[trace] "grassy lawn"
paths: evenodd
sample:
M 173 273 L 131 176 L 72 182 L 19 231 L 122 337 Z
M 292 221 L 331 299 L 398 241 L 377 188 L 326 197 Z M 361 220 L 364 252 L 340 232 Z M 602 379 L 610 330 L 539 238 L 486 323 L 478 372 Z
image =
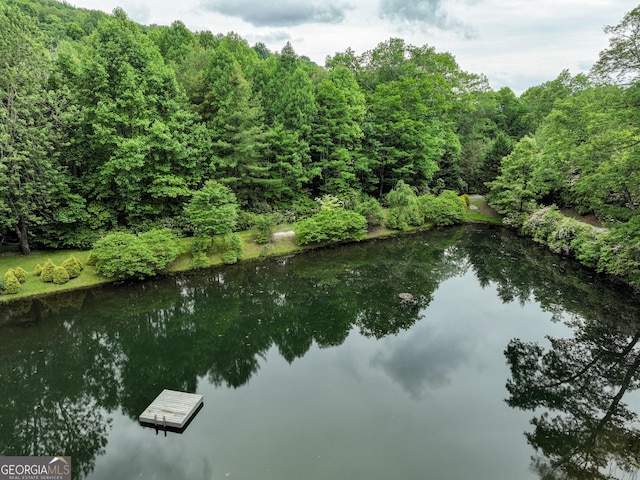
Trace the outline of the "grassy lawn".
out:
M 26 257 L 17 253 L 5 253 L 0 256 L 0 275 L 4 276 L 7 270 L 21 266 L 28 274 L 27 281 L 22 286 L 21 292 L 15 295 L 0 295 L 0 303 L 16 299 L 72 290 L 94 286 L 111 282 L 112 281 L 100 276 L 95 272 L 95 267 L 85 266 L 80 276 L 62 285 L 42 282 L 33 272 L 38 264 L 44 265 L 50 258 L 55 265 L 61 265 L 63 261 L 73 254 L 84 264 L 89 254 L 89 251 L 71 250 L 62 251 L 37 251 Z
M 94 267 L 85 265 L 90 251 L 72 250 L 62 251 L 36 251 L 27 257 L 23 256 L 16 252 L 5 252 L 0 254 L 0 277 L 9 269 L 20 267 L 27 271 L 28 275 L 27 281 L 23 285 L 20 293 L 13 295 L 0 295 L 0 304 L 24 298 L 39 296 L 96 286 L 113 282 L 113 280 L 105 278 L 97 274 Z M 244 255 L 243 260 L 249 260 L 289 254 L 324 246 L 318 245 L 302 247 L 296 244 L 294 237 L 285 237 L 266 245 L 257 244 L 253 240 L 254 232 L 250 231 L 239 232 L 244 241 Z M 55 265 L 60 265 L 71 255 L 75 255 L 85 266 L 80 276 L 62 285 L 42 282 L 33 272 L 38 264 L 43 265 L 50 258 Z M 465 220 L 488 223 L 501 224 L 501 217 L 491 210 L 483 199 L 471 201 L 480 209 L 476 211 L 468 211 Z M 179 239 L 183 243 L 184 251 L 167 269 L 166 273 L 176 273 L 190 270 L 192 238 Z M 381 238 L 428 229 L 430 225 L 424 225 L 420 227 L 413 227 L 403 232 L 382 227 L 377 227 L 367 234 L 367 239 Z M 213 267 L 223 265 L 220 252 L 207 255 Z M 294 225 L 279 225 L 276 231 L 284 231 L 293 230 Z
M 477 207 L 477 210 L 467 210 L 465 221 L 472 222 L 476 222 L 489 223 L 498 225 L 502 225 L 502 217 L 489 206 L 484 198 L 480 198 L 471 200 L 471 205 Z

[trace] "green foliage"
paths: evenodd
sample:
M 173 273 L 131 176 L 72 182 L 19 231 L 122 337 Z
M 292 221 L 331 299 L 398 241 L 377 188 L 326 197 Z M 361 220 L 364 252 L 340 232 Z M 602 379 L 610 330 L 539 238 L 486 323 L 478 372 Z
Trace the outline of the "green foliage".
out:
M 354 211 L 365 217 L 369 228 L 382 225 L 385 221 L 384 211 L 377 199 L 368 196 L 364 199 L 357 202 L 354 208 Z
M 575 247 L 575 242 L 580 238 L 584 238 L 585 235 L 592 235 L 594 227 L 569 217 L 564 217 L 557 225 L 555 229 L 547 236 L 547 244 L 553 252 L 569 256 L 576 254 Z
M 311 145 L 313 165 L 320 173 L 315 182 L 317 191 L 324 193 L 342 194 L 359 187 L 358 173 L 361 173 L 362 165 L 357 162 L 357 153 L 360 148 L 363 135 L 362 125 L 365 115 L 365 97 L 353 75 L 347 68 L 339 66 L 329 72 L 328 77 L 316 87 L 315 99 L 318 105 L 318 114 L 313 126 Z
M 70 278 L 69 274 L 67 270 L 67 269 L 62 266 L 57 266 L 54 268 L 53 275 L 53 280 L 52 280 L 54 284 L 63 284 L 68 282 Z
M 112 233 L 95 243 L 92 252 L 95 258 L 96 271 L 107 278 L 123 279 L 131 277 L 143 278 L 156 275 L 175 259 L 181 252 L 174 234 L 168 229 L 154 230 L 137 235 L 123 232 Z
M 298 223 L 295 228 L 296 240 L 298 244 L 303 245 L 314 243 L 326 242 L 333 243 L 344 241 L 359 241 L 366 237 L 367 229 L 367 222 L 366 218 L 354 211 L 344 209 L 343 207 L 336 207 L 324 209 L 311 217 Z
M 49 282 L 53 282 L 53 274 L 56 266 L 55 266 L 53 262 L 49 259 L 42 268 L 42 271 L 40 277 L 42 282 L 49 283 Z
M 276 215 L 266 214 L 257 217 L 255 225 L 255 230 L 256 232 L 254 238 L 255 242 L 259 244 L 266 244 L 270 243 L 275 229 L 277 219 Z
M 4 275 L 4 281 L 3 294 L 16 294 L 20 292 L 22 288 L 20 281 L 16 277 L 11 270 Z
M 598 270 L 621 278 L 637 288 L 640 288 L 640 216 L 635 216 L 629 222 L 617 225 L 610 230 L 599 235 L 596 242 L 599 249 L 599 257 L 597 265 Z
M 418 202 L 418 198 L 414 190 L 407 184 L 401 180 L 396 185 L 394 189 L 387 194 L 386 198 L 389 209 L 386 220 L 388 227 L 401 230 L 408 228 L 408 226 L 421 226 L 424 222 L 424 216 Z
M 610 34 L 609 47 L 600 53 L 600 58 L 592 68 L 592 73 L 598 78 L 605 81 L 615 80 L 621 83 L 626 83 L 637 80 L 640 73 L 640 60 L 638 56 L 637 44 L 640 39 L 639 33 L 640 17 L 640 7 L 637 6 L 626 14 L 618 25 L 605 27 L 605 33 Z
M 236 234 L 225 235 L 221 240 L 221 245 L 222 259 L 225 264 L 233 264 L 242 259 L 244 251 L 244 244 L 242 238 Z
M 66 180 L 59 165 L 53 161 L 51 153 L 57 136 L 53 112 L 58 108 L 56 95 L 49 95 L 46 83 L 50 68 L 43 36 L 32 19 L 4 2 L 0 6 L 0 232 L 10 231 L 15 234 L 25 256 L 31 253 L 30 245 L 33 228 L 51 216 L 52 205 L 57 204 L 57 197 L 65 187 Z
M 259 214 L 252 212 L 244 210 L 239 210 L 238 215 L 236 228 L 240 231 L 249 230 L 255 227 L 259 217 Z
M 194 227 L 196 235 L 204 236 L 223 235 L 229 234 L 235 229 L 238 215 L 238 206 L 236 197 L 232 190 L 224 185 L 216 181 L 208 180 L 201 189 L 195 192 L 190 202 L 184 207 L 184 211 L 189 221 Z
M 83 268 L 82 263 L 73 255 L 63 261 L 62 266 L 66 269 L 70 279 L 77 278 L 80 274 Z
M 437 197 L 428 194 L 418 197 L 419 206 L 422 212 L 422 216 L 427 220 L 432 222 L 437 226 L 445 226 L 460 223 L 464 220 L 467 207 L 464 199 L 455 192 L 449 190 L 445 190 Z
M 21 284 L 26 282 L 27 281 L 28 275 L 26 271 L 21 267 L 16 267 L 13 271 L 14 274 Z
M 35 268 L 34 269 L 33 273 L 34 275 L 39 277 L 41 275 L 43 268 L 41 264 L 37 264 Z
M 502 159 L 500 175 L 493 181 L 488 183 L 490 190 L 488 197 L 489 204 L 499 213 L 505 214 L 530 211 L 535 207 L 535 201 L 539 198 L 532 176 L 539 156 L 539 147 L 534 138 L 524 137 L 516 146 L 512 153 Z
M 201 269 L 209 267 L 211 263 L 206 253 L 207 252 L 193 252 L 191 260 L 189 265 L 191 269 Z
M 193 238 L 191 250 L 192 254 L 192 258 L 190 262 L 190 267 L 194 269 L 206 268 L 210 266 L 211 263 L 207 255 L 207 251 L 211 246 L 211 240 L 199 237 Z
M 95 256 L 91 250 L 86 260 L 86 265 L 93 266 L 95 266 L 97 260 Z
M 551 234 L 559 229 L 564 217 L 555 206 L 551 206 L 540 209 L 533 213 L 524 224 L 522 227 L 522 232 L 527 235 L 532 237 L 534 241 L 546 245 Z

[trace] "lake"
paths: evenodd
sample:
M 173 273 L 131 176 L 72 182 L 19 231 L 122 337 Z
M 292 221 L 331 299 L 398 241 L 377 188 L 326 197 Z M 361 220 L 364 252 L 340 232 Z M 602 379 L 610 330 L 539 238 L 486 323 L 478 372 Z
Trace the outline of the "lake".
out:
M 550 478 L 636 478 L 640 456 L 640 433 L 637 414 L 640 410 L 640 305 L 632 292 L 501 228 L 466 226 L 315 251 L 143 282 L 110 286 L 6 306 L 0 316 L 0 451 L 5 455 L 71 455 L 74 477 L 96 480 L 129 479 L 431 479 L 520 480 Z M 204 394 L 204 406 L 182 434 L 140 426 L 138 416 L 164 388 Z M 398 294 L 411 293 L 413 302 L 402 301 Z

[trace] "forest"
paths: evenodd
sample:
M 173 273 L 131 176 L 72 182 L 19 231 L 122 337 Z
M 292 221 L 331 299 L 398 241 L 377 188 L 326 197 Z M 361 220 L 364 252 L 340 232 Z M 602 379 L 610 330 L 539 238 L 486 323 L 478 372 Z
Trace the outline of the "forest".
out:
M 0 6 L 0 248 L 19 248 L 27 256 L 32 249 L 97 248 L 111 235 L 112 247 L 146 237 L 162 243 L 161 229 L 170 229 L 173 235 L 203 237 L 231 232 L 270 222 L 304 222 L 300 234 L 309 241 L 320 241 L 323 225 L 338 223 L 356 239 L 372 223 L 401 228 L 444 216 L 440 210 L 465 193 L 483 194 L 512 227 L 557 251 L 640 288 L 640 167 L 640 113 L 640 55 L 634 46 L 640 38 L 640 7 L 626 13 L 618 25 L 604 27 L 610 42 L 588 75 L 561 71 L 556 78 L 516 95 L 510 88 L 492 89 L 484 75 L 462 71 L 451 54 L 392 38 L 360 54 L 349 48 L 328 57 L 323 67 L 296 53 L 290 42 L 274 53 L 263 44 L 252 45 L 235 33 L 191 32 L 179 19 L 169 26 L 135 24 L 119 7 L 110 15 L 51 0 L 4 0 Z M 597 227 L 580 222 L 564 214 L 591 215 Z M 204 214 L 213 204 L 217 218 Z

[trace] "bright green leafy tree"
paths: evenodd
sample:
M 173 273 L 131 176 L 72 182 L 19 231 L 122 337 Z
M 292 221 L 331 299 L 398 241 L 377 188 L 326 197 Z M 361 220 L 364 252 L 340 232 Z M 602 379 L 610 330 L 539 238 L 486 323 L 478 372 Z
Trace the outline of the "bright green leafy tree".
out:
M 236 225 L 238 214 L 238 206 L 236 197 L 233 191 L 228 187 L 214 180 L 208 180 L 201 189 L 195 192 L 190 202 L 184 206 L 184 210 L 185 214 L 189 221 L 194 227 L 194 231 L 197 236 L 203 236 L 226 235 L 232 233 Z
M 52 159 L 52 146 L 55 133 L 52 113 L 55 109 L 55 101 L 46 89 L 46 85 L 50 71 L 50 64 L 47 60 L 43 42 L 32 20 L 11 7 L 0 6 L 0 232 L 11 232 L 19 241 L 23 254 L 28 255 L 31 251 L 30 238 L 31 230 L 36 226 L 51 220 L 57 191 L 64 188 L 65 181 L 60 168 Z

